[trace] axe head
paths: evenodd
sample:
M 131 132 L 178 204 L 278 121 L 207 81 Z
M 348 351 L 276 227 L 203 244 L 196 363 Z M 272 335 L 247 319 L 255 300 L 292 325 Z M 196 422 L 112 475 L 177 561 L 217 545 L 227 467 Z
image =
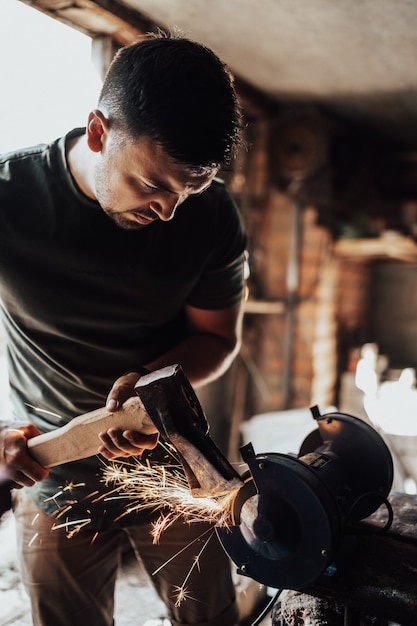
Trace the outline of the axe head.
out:
M 243 484 L 241 478 L 221 452 L 209 435 L 209 425 L 203 410 L 195 393 L 180 365 L 176 364 L 155 371 L 141 377 L 135 387 L 135 391 L 144 405 L 146 411 L 165 441 L 169 442 L 175 449 L 182 464 L 193 496 L 198 497 L 210 497 L 219 496 L 239 488 Z

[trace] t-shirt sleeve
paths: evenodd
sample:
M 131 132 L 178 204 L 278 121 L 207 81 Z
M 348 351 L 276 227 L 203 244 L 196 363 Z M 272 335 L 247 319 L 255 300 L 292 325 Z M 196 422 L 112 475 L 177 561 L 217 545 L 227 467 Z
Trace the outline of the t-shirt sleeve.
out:
M 246 259 L 246 247 L 247 243 L 241 217 L 235 203 L 222 185 L 220 189 L 220 198 L 218 206 L 213 249 L 206 267 L 192 291 L 186 303 L 197 308 L 216 310 L 232 306 L 242 300 L 244 288 L 244 271 Z
M 208 271 L 204 274 L 192 293 L 187 303 L 192 306 L 203 309 L 217 309 L 226 308 L 239 302 L 243 298 L 244 280 L 244 269 L 245 257 L 244 252 L 227 265 L 220 268 Z

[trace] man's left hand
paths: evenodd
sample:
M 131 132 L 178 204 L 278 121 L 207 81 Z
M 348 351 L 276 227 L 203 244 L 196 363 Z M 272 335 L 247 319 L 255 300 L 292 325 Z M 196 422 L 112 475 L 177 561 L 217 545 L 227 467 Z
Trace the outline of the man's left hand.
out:
M 152 449 L 157 445 L 159 437 L 158 433 L 149 435 L 145 435 L 137 431 L 131 430 L 125 430 L 112 428 L 107 431 L 99 434 L 99 437 L 103 445 L 99 448 L 98 452 L 110 461 L 118 457 L 140 456 L 145 449 Z

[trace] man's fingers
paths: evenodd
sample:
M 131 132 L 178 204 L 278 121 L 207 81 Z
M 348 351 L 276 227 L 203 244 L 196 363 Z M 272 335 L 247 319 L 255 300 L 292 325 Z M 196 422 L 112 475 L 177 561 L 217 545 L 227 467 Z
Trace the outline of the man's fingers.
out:
M 109 459 L 111 459 L 122 456 L 136 456 L 142 454 L 144 449 L 152 449 L 157 445 L 159 434 L 157 433 L 149 435 L 145 435 L 137 431 L 132 430 L 110 429 L 106 432 L 100 433 L 99 438 L 103 445 L 98 449 L 99 453 Z
M 24 487 L 30 487 L 34 485 L 36 481 L 26 474 L 18 470 L 10 471 L 10 486 L 16 489 L 20 489 Z
M 103 445 L 99 447 L 98 452 L 102 454 L 108 458 L 113 458 L 118 455 L 122 456 L 120 448 L 116 446 L 113 440 L 107 432 L 99 433 L 99 438 Z
M 135 395 L 134 386 L 141 376 L 141 374 L 137 372 L 130 372 L 118 378 L 114 383 L 112 388 L 107 397 L 106 406 L 107 410 L 111 412 L 118 410 L 127 399 Z
M 35 436 L 37 436 L 41 434 L 37 427 L 32 424 L 28 424 L 24 426 L 18 429 L 18 430 L 24 434 L 27 439 L 29 439 Z
M 39 431 L 32 424 L 18 429 L 8 429 L 3 433 L 2 440 L 2 460 L 11 475 L 11 480 L 21 486 L 31 486 L 36 482 L 44 479 L 48 475 L 50 470 L 44 467 L 38 463 L 29 455 L 27 447 L 27 439 L 39 434 Z
M 158 442 L 159 438 L 159 433 L 155 433 L 147 435 L 142 434 L 137 431 L 131 430 L 127 430 L 123 432 L 124 438 L 134 445 L 142 447 L 142 448 L 151 449 L 155 448 Z

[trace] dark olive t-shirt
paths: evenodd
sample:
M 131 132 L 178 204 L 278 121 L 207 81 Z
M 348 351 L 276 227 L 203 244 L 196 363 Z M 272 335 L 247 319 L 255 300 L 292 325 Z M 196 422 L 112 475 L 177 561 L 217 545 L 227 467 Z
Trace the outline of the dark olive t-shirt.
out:
M 156 222 L 140 230 L 123 230 L 116 226 L 99 205 L 80 192 L 68 171 L 65 155 L 66 140 L 85 131 L 79 128 L 49 145 L 44 144 L 0 157 L 0 289 L 1 311 L 8 338 L 8 358 L 12 402 L 18 419 L 29 419 L 43 432 L 62 426 L 74 417 L 103 405 L 114 380 L 124 372 L 151 361 L 179 342 L 185 335 L 183 312 L 184 304 L 204 309 L 221 309 L 237 303 L 242 297 L 245 238 L 238 211 L 222 183 L 216 180 L 204 194 L 187 199 L 177 210 L 175 218 L 168 222 Z M 56 510 L 56 501 L 48 499 L 69 482 L 86 482 L 71 497 L 79 500 L 97 487 L 100 461 L 94 458 L 53 468 L 49 478 L 28 491 L 39 505 L 50 513 Z M 96 527 L 103 525 L 101 512 L 97 516 Z M 32 411 L 28 404 L 42 411 Z

